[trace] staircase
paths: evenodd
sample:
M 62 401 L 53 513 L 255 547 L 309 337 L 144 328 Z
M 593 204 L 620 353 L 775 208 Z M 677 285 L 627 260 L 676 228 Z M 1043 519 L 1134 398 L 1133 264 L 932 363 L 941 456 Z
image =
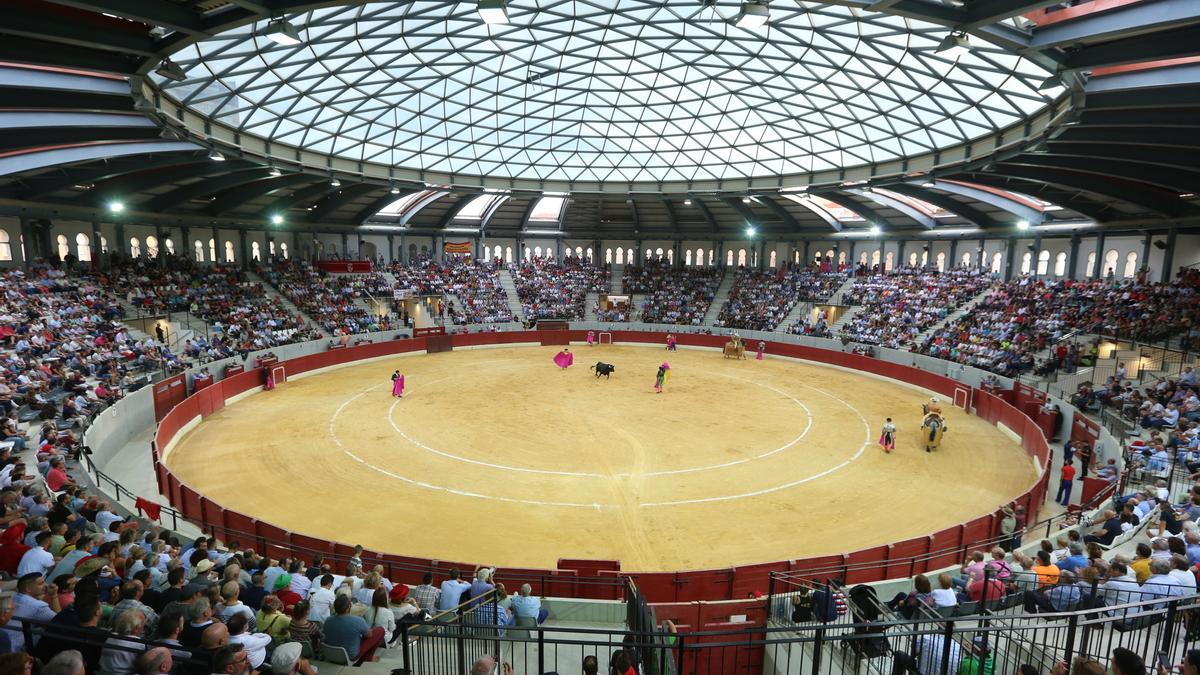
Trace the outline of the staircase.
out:
M 986 296 L 992 292 L 993 288 L 989 286 L 957 309 L 949 313 L 946 318 L 934 324 L 913 339 L 914 343 L 919 344 L 927 337 L 932 334 L 951 324 L 967 314 L 976 306 L 981 303 Z
M 398 285 L 398 279 L 389 271 L 381 270 L 377 272 L 388 284 L 389 288 L 395 289 Z
M 844 313 L 842 315 L 836 322 L 830 326 L 830 332 L 835 335 L 847 324 L 853 320 L 864 308 L 861 306 L 854 306 Z
M 609 289 L 612 294 L 624 294 L 623 283 L 625 265 L 613 265 L 611 269 Z
M 703 320 L 703 325 L 714 325 L 728 298 L 736 277 L 736 272 L 731 272 L 730 268 L 726 268 L 723 273 L 722 280 L 708 309 Z
M 595 308 L 598 303 L 599 293 L 597 292 L 588 292 L 585 297 L 584 316 L 584 321 L 597 321 L 597 314 Z
M 776 331 L 788 332 L 791 326 L 800 320 L 809 318 L 815 303 L 804 301 L 798 301 L 776 327 Z
M 509 269 L 502 268 L 498 271 L 498 275 L 501 285 L 505 292 L 508 302 L 508 306 L 513 316 L 513 321 L 523 322 L 525 319 L 515 286 L 515 282 Z
M 310 324 L 324 336 L 330 335 L 320 324 L 304 312 L 256 273 L 251 271 L 247 271 L 246 276 L 248 281 L 259 284 L 263 289 L 264 296 L 273 300 L 273 302 L 281 306 L 286 310 L 295 314 L 300 317 L 308 324 Z
M 845 294 L 851 289 L 856 278 L 853 274 L 847 278 L 847 279 L 830 297 L 828 304 L 839 305 L 845 304 L 844 299 Z

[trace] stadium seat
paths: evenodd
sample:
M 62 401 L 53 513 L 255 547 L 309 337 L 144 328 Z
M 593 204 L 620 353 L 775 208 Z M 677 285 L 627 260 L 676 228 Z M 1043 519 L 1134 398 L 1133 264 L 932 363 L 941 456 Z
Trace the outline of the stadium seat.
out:
M 321 656 L 321 660 L 338 665 L 352 666 L 352 663 L 344 647 L 325 644 L 320 645 Z

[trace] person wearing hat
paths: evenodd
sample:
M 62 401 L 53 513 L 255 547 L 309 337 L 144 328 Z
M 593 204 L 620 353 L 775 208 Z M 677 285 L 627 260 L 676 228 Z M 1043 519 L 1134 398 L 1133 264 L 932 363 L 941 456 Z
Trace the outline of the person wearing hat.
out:
M 286 612 L 290 612 L 291 608 L 302 599 L 295 591 L 291 590 L 292 574 L 285 573 L 277 576 L 273 587 L 274 593 L 282 602 Z
M 205 558 L 196 562 L 191 569 L 193 579 L 198 580 L 204 580 L 209 578 L 209 573 L 213 571 L 214 567 L 214 563 L 210 560 Z
M 318 669 L 310 664 L 308 660 L 302 657 L 302 645 L 297 642 L 290 642 L 279 646 L 275 649 L 270 663 L 272 672 L 276 675 L 316 675 Z

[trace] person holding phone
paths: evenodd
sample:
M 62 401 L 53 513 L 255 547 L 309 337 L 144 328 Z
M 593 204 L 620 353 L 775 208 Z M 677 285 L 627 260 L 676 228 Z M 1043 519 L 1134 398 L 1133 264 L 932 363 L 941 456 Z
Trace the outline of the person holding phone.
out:
M 515 675 L 512 666 L 506 662 L 500 662 L 498 658 L 490 654 L 480 657 L 473 665 L 469 675 Z

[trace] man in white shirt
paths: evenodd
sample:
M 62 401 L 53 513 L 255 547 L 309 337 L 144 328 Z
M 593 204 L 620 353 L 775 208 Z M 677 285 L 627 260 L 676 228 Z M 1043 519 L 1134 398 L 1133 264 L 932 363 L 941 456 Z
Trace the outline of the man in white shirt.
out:
M 1151 559 L 1150 566 L 1151 575 L 1142 586 L 1145 599 L 1168 599 L 1172 597 L 1184 595 L 1185 590 L 1177 578 L 1171 576 L 1170 573 L 1173 567 L 1171 559 Z M 1166 602 L 1155 605 L 1156 608 L 1166 607 Z
M 1104 592 L 1106 604 L 1112 606 L 1140 602 L 1143 598 L 1142 589 L 1138 584 L 1134 575 L 1128 571 L 1126 564 L 1121 562 L 1111 562 L 1109 570 L 1109 578 L 1101 587 Z M 1115 615 L 1123 613 L 1122 609 L 1109 614 Z
M 332 588 L 334 580 L 333 575 L 326 574 L 320 577 L 318 588 L 311 591 L 309 599 L 310 605 L 309 619 L 322 624 L 330 615 L 336 596 Z
M 231 616 L 227 624 L 229 632 L 229 644 L 240 644 L 246 652 L 251 669 L 258 670 L 266 660 L 266 649 L 272 642 L 271 636 L 265 633 L 248 633 L 248 622 L 245 615 L 239 613 Z
M 44 576 L 53 568 L 57 561 L 53 555 L 46 550 L 52 537 L 51 531 L 44 531 L 37 534 L 35 539 L 36 545 L 24 553 L 18 566 L 17 577 L 22 577 L 28 574 L 37 573 Z
M 290 590 L 296 593 L 303 599 L 308 597 L 312 584 L 311 580 L 305 575 L 305 567 L 303 561 L 297 559 L 290 565 L 289 574 L 291 575 Z
M 124 522 L 123 518 L 110 510 L 108 503 L 102 503 L 101 508 L 97 513 L 95 519 L 96 525 L 100 527 L 103 532 L 108 532 L 112 523 L 117 522 Z
M 221 587 L 222 603 L 218 606 L 217 616 L 227 625 L 235 614 L 241 614 L 246 616 L 248 621 L 248 630 L 255 630 L 255 624 L 254 611 L 239 600 L 240 586 L 237 581 L 229 580 Z

